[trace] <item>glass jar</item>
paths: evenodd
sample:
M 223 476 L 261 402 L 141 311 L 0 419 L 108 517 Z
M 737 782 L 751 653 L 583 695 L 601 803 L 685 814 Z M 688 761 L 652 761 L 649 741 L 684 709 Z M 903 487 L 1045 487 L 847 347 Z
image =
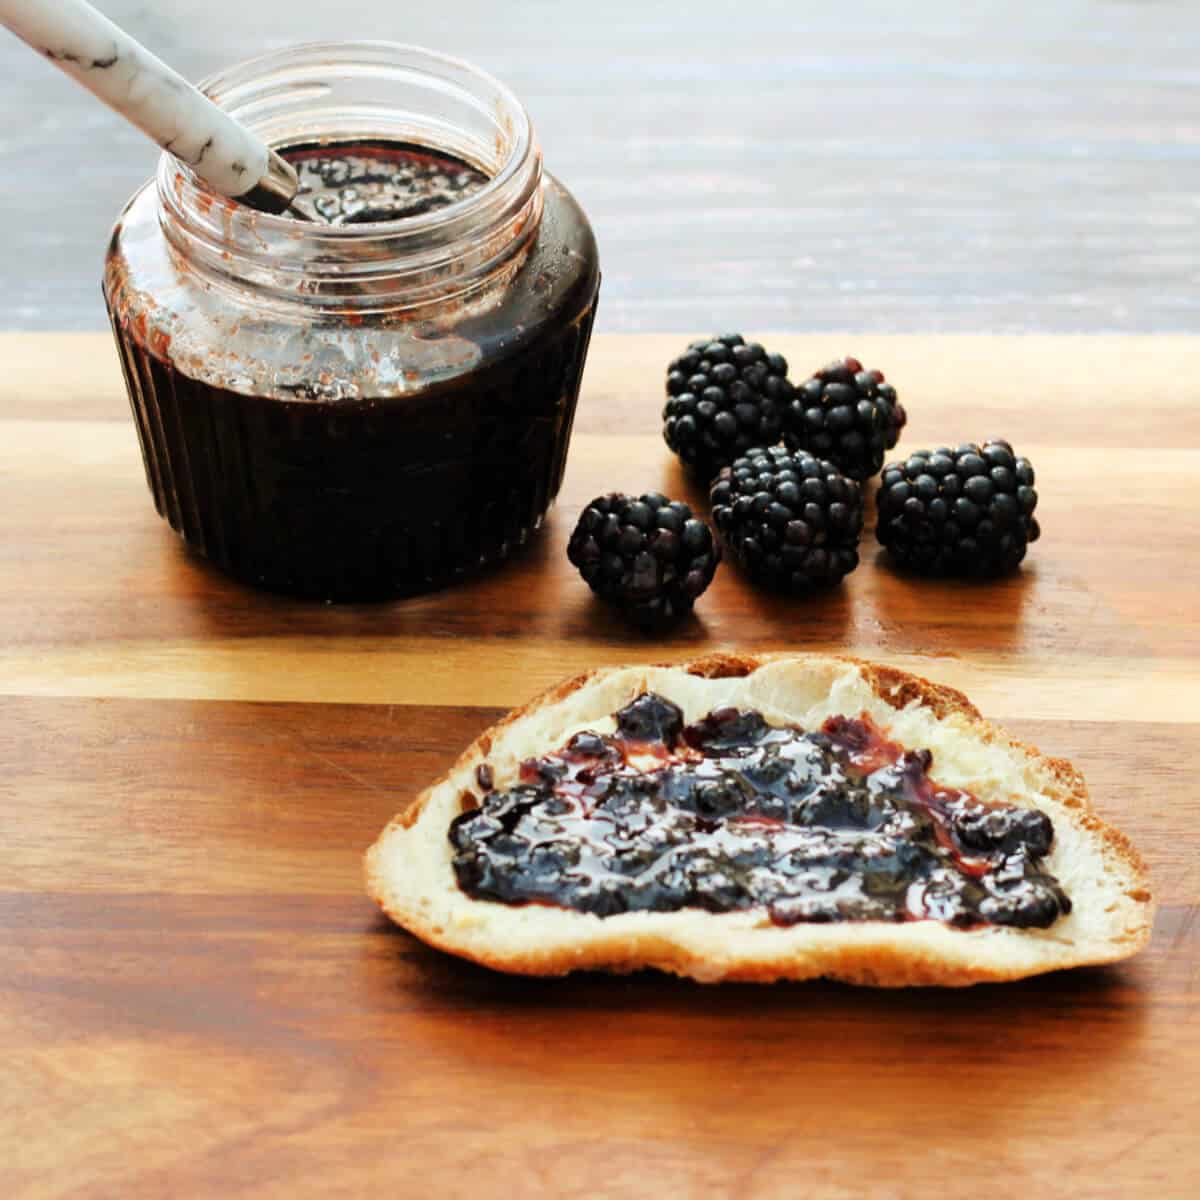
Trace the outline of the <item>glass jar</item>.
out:
M 405 594 L 440 587 L 503 557 L 537 530 L 561 483 L 599 284 L 597 249 L 587 217 L 564 187 L 544 171 L 527 113 L 504 86 L 463 62 L 391 43 L 328 43 L 289 48 L 229 69 L 201 85 L 210 96 L 274 147 L 367 142 L 423 147 L 474 167 L 489 178 L 479 190 L 438 210 L 396 220 L 333 226 L 262 213 L 217 195 L 169 154 L 117 220 L 105 262 L 104 290 L 156 507 L 189 546 L 244 581 L 296 594 L 342 600 Z

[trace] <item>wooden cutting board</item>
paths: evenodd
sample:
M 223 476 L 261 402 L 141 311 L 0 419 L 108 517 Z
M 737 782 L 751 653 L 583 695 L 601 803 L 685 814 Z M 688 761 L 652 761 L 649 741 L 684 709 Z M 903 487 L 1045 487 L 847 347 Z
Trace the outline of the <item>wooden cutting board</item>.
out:
M 1200 1181 L 1200 338 L 780 337 L 772 340 L 800 370 L 850 351 L 888 371 L 912 415 L 905 448 L 1005 435 L 1036 463 L 1044 534 L 1020 575 L 987 587 L 917 582 L 892 575 L 868 539 L 862 567 L 838 591 L 806 603 L 758 594 L 727 564 L 688 625 L 656 642 L 628 631 L 597 605 L 564 560 L 565 538 L 582 505 L 600 491 L 657 489 L 699 502 L 657 436 L 662 369 L 682 337 L 599 336 L 594 341 L 563 495 L 542 536 L 518 561 L 456 590 L 386 606 L 326 607 L 255 594 L 191 558 L 152 511 L 112 349 L 103 335 L 0 335 L 0 797 L 1 1192 L 5 1197 L 156 1196 L 623 1197 L 1198 1196 Z M 1085 770 L 1098 807 L 1143 849 L 1162 906 L 1151 948 L 1130 964 L 959 992 L 878 992 L 828 984 L 704 987 L 658 976 L 512 980 L 433 952 L 381 919 L 361 890 L 359 856 L 388 818 L 500 713 L 561 676 L 593 665 L 731 649 L 839 649 L 894 662 L 965 690 L 990 718 Z

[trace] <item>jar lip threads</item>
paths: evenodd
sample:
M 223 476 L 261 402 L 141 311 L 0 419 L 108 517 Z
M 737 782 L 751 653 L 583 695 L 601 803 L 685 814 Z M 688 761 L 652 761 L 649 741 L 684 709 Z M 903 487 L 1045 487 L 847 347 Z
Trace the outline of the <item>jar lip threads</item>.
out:
M 544 201 L 541 156 L 527 112 L 502 83 L 458 60 L 394 42 L 314 43 L 265 55 L 212 76 L 203 86 L 215 100 L 287 157 L 290 147 L 358 143 L 411 145 L 460 163 L 483 180 L 454 201 L 394 220 L 317 223 L 263 212 L 218 197 L 185 165 L 165 154 L 158 165 L 157 186 L 164 234 L 180 255 L 217 285 L 253 288 L 265 306 L 297 306 L 297 319 L 309 319 L 323 307 L 364 312 L 422 308 L 435 302 L 469 298 L 518 265 L 536 235 Z
M 198 86 L 210 98 L 279 150 L 303 140 L 367 141 L 380 140 L 419 145 L 463 161 L 488 176 L 478 202 L 486 205 L 532 168 L 539 174 L 541 156 L 529 115 L 514 93 L 500 80 L 463 59 L 404 43 L 378 40 L 305 42 L 262 54 L 210 75 Z M 405 219 L 434 226 L 448 218 L 442 211 Z M 381 86 L 389 94 L 386 103 L 364 98 L 364 89 Z M 290 214 L 261 213 L 265 221 L 295 222 Z

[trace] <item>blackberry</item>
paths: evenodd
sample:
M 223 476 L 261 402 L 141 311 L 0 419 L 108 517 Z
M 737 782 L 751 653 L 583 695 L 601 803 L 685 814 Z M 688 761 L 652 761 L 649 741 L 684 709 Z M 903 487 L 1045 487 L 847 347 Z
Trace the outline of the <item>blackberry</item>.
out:
M 865 370 L 857 359 L 847 358 L 828 365 L 796 389 L 784 412 L 784 441 L 790 449 L 802 449 L 834 463 L 846 476 L 861 481 L 877 473 L 883 465 L 885 451 L 894 448 L 908 417 L 894 389 L 877 370 Z
M 637 497 L 614 493 L 594 499 L 583 511 L 568 544 L 568 557 L 595 593 L 612 604 L 633 623 L 648 628 L 664 625 L 691 612 L 694 602 L 710 585 L 721 555 L 708 524 L 694 517 L 690 506 L 654 492 Z
M 838 582 L 858 565 L 857 547 L 864 519 L 860 485 L 841 474 L 833 464 L 803 452 L 791 452 L 782 447 L 756 448 L 721 471 L 711 490 L 713 519 L 731 554 L 754 581 L 781 592 L 800 594 Z
M 665 441 L 686 466 L 708 483 L 718 471 L 754 446 L 775 444 L 782 434 L 784 410 L 795 393 L 787 377 L 787 362 L 780 354 L 770 354 L 758 343 L 746 343 L 740 334 L 727 334 L 691 343 L 687 351 L 669 364 L 666 384 L 667 398 L 663 411 Z
M 995 576 L 1015 569 L 1024 558 L 1028 544 L 1041 534 L 1033 513 L 1037 503 L 1033 467 L 1027 459 L 1016 456 L 1008 441 L 994 440 L 982 444 L 962 444 L 955 451 L 945 447 L 913 453 L 906 461 L 891 463 L 884 470 L 877 498 L 877 538 L 900 567 L 922 575 Z

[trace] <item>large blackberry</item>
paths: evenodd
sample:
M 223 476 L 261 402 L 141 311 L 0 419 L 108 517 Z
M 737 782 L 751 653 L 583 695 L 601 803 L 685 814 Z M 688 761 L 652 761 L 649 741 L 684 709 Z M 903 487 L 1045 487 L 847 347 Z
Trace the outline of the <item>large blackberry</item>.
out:
M 634 623 L 643 627 L 659 627 L 687 614 L 711 582 L 721 555 L 708 524 L 694 517 L 690 506 L 654 492 L 637 497 L 614 493 L 594 499 L 583 511 L 568 544 L 568 557 L 595 593 L 612 604 Z
M 804 452 L 790 452 L 783 447 L 755 448 L 721 471 L 711 490 L 713 519 L 730 552 L 753 580 L 778 591 L 799 594 L 838 582 L 858 565 L 857 547 L 864 519 L 860 485 L 840 474 L 834 465 Z
M 1016 456 L 1008 441 L 997 440 L 915 453 L 905 461 L 887 464 L 877 498 L 877 537 L 900 567 L 922 574 L 979 577 L 999 575 L 1016 568 L 1025 556 L 1028 543 L 1037 540 L 1040 530 L 1033 513 L 1037 503 L 1033 467 L 1027 459 Z
M 789 449 L 802 449 L 834 463 L 846 476 L 862 481 L 880 470 L 886 450 L 893 448 L 908 418 L 895 390 L 878 370 L 865 370 L 857 359 L 847 358 L 828 365 L 796 389 L 784 412 L 784 439 Z
M 746 343 L 740 334 L 727 334 L 691 343 L 687 351 L 669 364 L 666 384 L 667 398 L 663 411 L 665 441 L 684 463 L 707 483 L 722 468 L 754 446 L 778 442 L 783 428 L 783 412 L 795 392 L 787 377 L 787 361 L 779 354 L 770 354 L 758 343 Z

